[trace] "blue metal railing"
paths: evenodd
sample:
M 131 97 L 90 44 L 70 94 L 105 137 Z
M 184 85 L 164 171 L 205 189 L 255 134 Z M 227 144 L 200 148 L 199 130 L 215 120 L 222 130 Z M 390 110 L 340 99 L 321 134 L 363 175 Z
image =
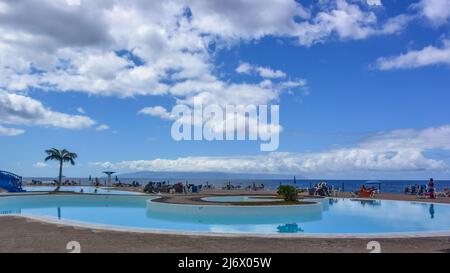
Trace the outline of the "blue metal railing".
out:
M 22 177 L 21 177 L 17 175 L 6 171 L 1 171 L 0 169 L 0 188 L 2 188 L 8 191 L 9 192 L 23 192 L 22 185 Z

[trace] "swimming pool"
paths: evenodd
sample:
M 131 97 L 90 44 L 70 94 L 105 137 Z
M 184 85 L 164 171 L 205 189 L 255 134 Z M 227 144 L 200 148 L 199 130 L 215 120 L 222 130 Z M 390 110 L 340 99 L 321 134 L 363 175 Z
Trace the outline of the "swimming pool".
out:
M 341 198 L 323 199 L 312 209 L 297 210 L 293 207 L 281 206 L 270 206 L 270 212 L 267 208 L 256 206 L 262 210 L 255 212 L 245 213 L 246 207 L 216 205 L 220 210 L 208 205 L 194 205 L 190 207 L 183 205 L 169 204 L 161 205 L 164 210 L 153 209 L 151 200 L 158 197 L 141 196 L 107 195 L 47 195 L 0 197 L 0 215 L 20 215 L 45 218 L 57 221 L 64 221 L 126 229 L 133 229 L 153 231 L 211 234 L 221 233 L 266 235 L 287 234 L 293 236 L 300 235 L 340 235 L 347 234 L 360 235 L 410 233 L 418 234 L 435 233 L 450 234 L 450 205 L 398 201 L 342 199 Z M 200 212 L 204 209 L 205 213 L 191 213 L 196 210 Z
M 83 190 L 83 193 L 87 193 L 94 194 L 94 193 L 101 194 L 111 194 L 115 195 L 118 194 L 135 195 L 139 195 L 144 193 L 137 192 L 125 191 L 107 188 L 105 187 L 99 187 L 97 188 L 97 192 L 95 192 L 96 187 L 90 186 L 61 186 L 60 191 L 74 192 L 79 193 Z M 52 186 L 24 186 L 23 189 L 27 192 L 49 192 L 54 191 L 56 187 Z

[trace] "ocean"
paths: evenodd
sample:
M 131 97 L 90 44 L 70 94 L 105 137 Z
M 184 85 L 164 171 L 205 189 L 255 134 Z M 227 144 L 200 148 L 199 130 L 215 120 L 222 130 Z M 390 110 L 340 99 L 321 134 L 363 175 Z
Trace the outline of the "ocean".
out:
M 171 184 L 174 184 L 179 182 L 200 185 L 204 185 L 208 183 L 216 188 L 220 188 L 224 187 L 229 183 L 234 186 L 239 186 L 243 188 L 250 186 L 254 183 L 258 186 L 264 185 L 265 188 L 273 190 L 282 185 L 293 185 L 300 188 L 309 188 L 320 182 L 325 182 L 335 188 L 338 188 L 342 191 L 357 191 L 367 181 L 361 180 L 339 180 L 297 179 L 294 184 L 294 179 L 274 179 L 266 180 L 258 179 L 254 180 L 246 179 L 192 179 L 187 180 L 179 179 L 151 178 L 153 179 L 118 178 L 123 183 L 129 183 L 136 181 L 143 185 L 150 181 L 155 182 L 161 182 L 165 181 Z M 429 182 L 426 180 L 380 180 L 381 184 L 381 191 L 389 193 L 403 193 L 405 188 L 405 187 L 413 185 L 425 185 Z M 435 187 L 439 192 L 445 188 L 450 188 L 450 180 L 435 180 Z M 92 185 L 88 178 L 64 178 L 71 181 L 75 181 L 84 185 Z M 24 181 L 29 182 L 32 180 L 51 181 L 55 178 L 24 178 Z M 100 178 L 100 183 L 104 184 L 106 181 L 106 177 Z M 113 184 L 115 180 L 113 177 Z

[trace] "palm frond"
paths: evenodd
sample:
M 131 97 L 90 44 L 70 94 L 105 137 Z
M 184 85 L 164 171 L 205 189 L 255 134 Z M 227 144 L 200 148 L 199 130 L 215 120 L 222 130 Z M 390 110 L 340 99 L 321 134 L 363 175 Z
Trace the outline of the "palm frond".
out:
M 50 155 L 46 157 L 45 160 L 46 161 L 52 160 L 56 160 L 56 157 L 52 155 Z
M 75 165 L 75 159 L 79 156 L 75 153 L 73 153 L 69 151 L 66 149 L 59 150 L 55 148 L 50 149 L 45 151 L 46 152 L 48 156 L 45 159 L 45 161 L 52 160 L 60 161 L 65 162 L 69 162 L 73 165 Z

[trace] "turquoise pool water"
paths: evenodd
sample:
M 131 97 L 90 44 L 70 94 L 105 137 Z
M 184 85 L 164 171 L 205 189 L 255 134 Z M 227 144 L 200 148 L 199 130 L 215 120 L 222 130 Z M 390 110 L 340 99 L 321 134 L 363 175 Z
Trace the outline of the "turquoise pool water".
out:
M 246 215 L 245 208 L 229 206 L 218 210 L 220 214 L 214 215 L 215 208 L 209 208 L 209 212 L 205 213 L 205 206 L 187 207 L 172 205 L 170 214 L 154 212 L 151 208 L 152 203 L 147 201 L 152 198 L 148 196 L 92 195 L 73 196 L 69 195 L 44 195 L 40 196 L 18 196 L 0 197 L 0 214 L 7 215 L 17 214 L 43 217 L 124 228 L 133 228 L 180 232 L 213 233 L 294 234 L 360 234 L 377 233 L 381 234 L 411 232 L 417 233 L 426 232 L 450 232 L 450 205 L 378 200 L 324 199 L 320 201 L 320 210 L 315 209 L 296 212 L 294 207 L 288 214 L 286 208 L 281 206 L 270 210 L 263 207 L 251 215 Z M 204 213 L 190 214 L 186 212 L 196 210 Z
M 102 187 L 98 187 L 96 193 L 95 190 L 96 188 L 92 186 L 61 186 L 60 191 L 76 192 L 80 193 L 82 189 L 84 193 L 88 193 L 95 194 L 93 193 L 102 194 L 117 194 L 138 195 L 143 193 L 126 191 L 116 190 L 110 189 Z M 54 191 L 56 187 L 50 186 L 27 186 L 23 187 L 23 189 L 28 192 L 47 191 Z

